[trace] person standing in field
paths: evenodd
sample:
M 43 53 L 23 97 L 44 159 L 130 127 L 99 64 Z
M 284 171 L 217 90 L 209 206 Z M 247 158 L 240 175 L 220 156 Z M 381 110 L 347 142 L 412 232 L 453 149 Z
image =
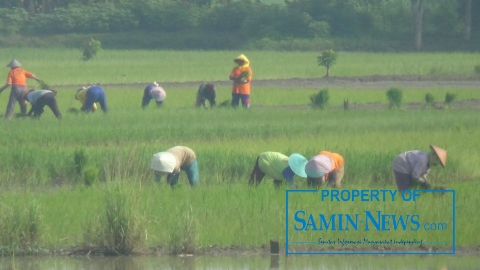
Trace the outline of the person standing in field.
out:
M 213 108 L 216 104 L 216 91 L 214 85 L 210 83 L 206 84 L 205 83 L 201 84 L 197 92 L 196 99 L 195 107 L 199 107 L 202 106 L 207 109 L 206 101 L 208 100 L 209 102 L 210 107 Z
M 255 183 L 258 185 L 266 175 L 272 178 L 276 187 L 280 186 L 284 179 L 289 184 L 291 188 L 295 188 L 294 179 L 294 175 L 298 175 L 300 177 L 306 177 L 305 170 L 305 166 L 307 162 L 307 159 L 298 153 L 293 154 L 288 157 L 282 153 L 276 152 L 262 152 L 257 158 L 253 169 L 250 176 L 249 183 L 251 185 Z
M 14 59 L 6 66 L 12 68 L 8 74 L 6 84 L 0 88 L 0 93 L 5 89 L 11 85 L 11 90 L 8 103 L 6 109 L 5 118 L 10 119 L 14 111 L 15 103 L 18 102 L 20 106 L 21 112 L 23 114 L 25 114 L 27 109 L 24 98 L 25 93 L 26 95 L 27 89 L 26 78 L 31 78 L 39 82 L 42 81 L 33 74 L 25 70 L 20 68 L 21 63 Z
M 233 60 L 238 65 L 232 69 L 229 79 L 233 81 L 232 97 L 232 101 L 231 103 L 232 107 L 237 108 L 241 99 L 242 106 L 246 108 L 250 108 L 250 84 L 252 80 L 252 71 L 250 67 L 250 63 L 245 55 L 241 54 Z
M 104 90 L 101 86 L 97 85 L 93 85 L 88 87 L 82 87 L 78 89 L 76 94 L 75 99 L 79 100 L 82 104 L 81 110 L 88 112 L 92 111 L 94 113 L 97 108 L 95 103 L 100 103 L 101 108 L 106 114 L 108 111 L 106 96 Z
M 52 110 L 57 119 L 61 119 L 62 117 L 57 104 L 56 97 L 56 91 L 52 90 L 40 90 L 34 91 L 34 89 L 30 89 L 25 96 L 25 100 L 29 102 L 32 106 L 29 112 L 28 111 L 28 116 L 32 116 L 31 115 L 33 111 L 33 118 L 39 118 L 44 111 L 44 107 L 47 106 Z
M 434 145 L 430 145 L 430 152 L 424 152 L 417 150 L 408 151 L 400 154 L 394 159 L 392 166 L 396 181 L 398 191 L 402 192 L 405 190 L 420 187 L 423 189 L 431 189 L 431 185 L 426 181 L 426 177 L 429 172 L 431 167 L 439 165 L 445 167 L 447 155 L 447 151 Z M 441 189 L 446 189 L 442 187 Z
M 155 82 L 153 82 L 153 83 L 147 86 L 144 90 L 144 92 L 142 100 L 142 108 L 146 108 L 149 104 L 152 98 L 155 100 L 158 107 L 161 107 L 165 98 L 166 98 L 166 91 Z
M 152 156 L 150 168 L 154 171 L 155 181 L 160 182 L 162 176 L 166 176 L 168 184 L 173 187 L 177 184 L 180 175 L 180 171 L 185 171 L 189 182 L 192 187 L 199 186 L 199 180 L 198 165 L 195 153 L 192 149 L 184 146 L 175 146 L 163 152 L 158 152 Z
M 320 151 L 319 153 L 310 159 L 307 163 L 305 167 L 305 171 L 307 175 L 307 182 L 308 186 L 319 186 L 327 182 L 327 184 L 336 188 L 341 188 L 341 181 L 344 175 L 344 158 L 340 154 L 332 152 L 326 151 Z

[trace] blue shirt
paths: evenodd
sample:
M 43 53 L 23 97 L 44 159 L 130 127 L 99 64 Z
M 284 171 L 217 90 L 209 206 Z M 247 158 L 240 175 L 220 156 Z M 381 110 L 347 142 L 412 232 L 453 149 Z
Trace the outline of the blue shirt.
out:
M 154 84 L 149 84 L 144 90 L 144 94 L 142 100 L 142 107 L 146 107 L 149 103 L 152 98 L 150 94 L 151 90 L 156 87 Z
M 38 91 L 34 91 L 27 94 L 27 98 L 28 100 L 31 104 L 35 104 L 39 98 L 45 94 L 50 93 L 52 93 L 52 91 L 48 90 L 36 90 Z

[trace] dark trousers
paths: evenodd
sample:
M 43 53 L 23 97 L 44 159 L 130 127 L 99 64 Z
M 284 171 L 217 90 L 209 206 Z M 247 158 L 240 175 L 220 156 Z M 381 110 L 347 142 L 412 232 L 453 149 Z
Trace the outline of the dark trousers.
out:
M 39 98 L 38 99 L 35 104 L 32 105 L 32 107 L 31 111 L 33 111 L 34 115 L 35 118 L 39 118 L 44 111 L 44 107 L 47 106 L 52 110 L 57 119 L 61 119 L 61 117 L 62 117 L 57 104 L 56 99 L 53 93 L 48 93 L 43 95 Z
M 83 111 L 90 111 L 94 103 L 98 102 L 99 103 L 100 103 L 101 108 L 104 112 L 108 112 L 106 97 L 104 90 L 99 86 L 93 86 L 87 90 L 86 96 L 86 100 L 84 105 L 82 108 Z
M 22 115 L 23 114 L 25 114 L 27 110 L 27 107 L 23 98 L 23 95 L 26 93 L 27 89 L 25 86 L 12 85 L 8 103 L 5 115 L 5 118 L 9 119 L 11 118 L 14 111 L 15 103 L 19 103 Z
M 232 96 L 232 100 L 231 104 L 234 108 L 238 107 L 239 103 L 240 99 L 242 103 L 242 106 L 246 108 L 250 108 L 250 104 L 249 95 L 245 94 L 237 94 L 233 93 Z

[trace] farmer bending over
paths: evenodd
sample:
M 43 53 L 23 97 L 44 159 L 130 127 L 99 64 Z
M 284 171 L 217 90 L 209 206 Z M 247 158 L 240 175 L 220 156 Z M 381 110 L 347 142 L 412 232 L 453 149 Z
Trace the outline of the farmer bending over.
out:
M 207 108 L 206 101 L 207 100 L 208 100 L 211 108 L 213 108 L 216 104 L 216 91 L 214 85 L 209 83 L 208 84 L 202 83 L 197 91 L 196 102 L 195 106 L 198 107 L 202 106 L 206 108 Z
M 97 85 L 91 85 L 93 86 L 79 88 L 75 96 L 75 99 L 79 100 L 82 104 L 81 110 L 88 112 L 92 111 L 94 113 L 97 108 L 95 103 L 100 103 L 101 108 L 105 113 L 108 112 L 106 97 L 104 90 L 101 86 Z
M 31 103 L 32 106 L 28 114 L 30 117 L 33 111 L 33 118 L 39 118 L 44 111 L 44 107 L 47 106 L 52 110 L 57 119 L 61 119 L 61 114 L 58 108 L 56 97 L 56 91 L 48 90 L 40 90 L 34 91 L 34 89 L 30 89 L 25 96 L 25 100 Z
M 163 152 L 158 152 L 152 156 L 150 168 L 154 171 L 155 181 L 160 182 L 162 176 L 167 175 L 167 183 L 173 188 L 178 182 L 180 171 L 185 171 L 189 182 L 192 187 L 199 185 L 199 179 L 198 166 L 195 153 L 192 149 L 182 146 L 176 146 Z
M 309 160 L 305 167 L 305 171 L 307 175 L 307 184 L 310 186 L 319 186 L 323 184 L 328 181 L 328 185 L 332 186 L 336 188 L 340 188 L 342 179 L 344 175 L 344 159 L 340 154 L 332 152 L 325 151 L 321 151 L 315 156 Z
M 231 105 L 235 108 L 239 106 L 239 99 L 242 103 L 242 106 L 246 108 L 250 108 L 250 83 L 252 79 L 252 71 L 249 65 L 250 63 L 245 55 L 242 54 L 233 60 L 238 66 L 234 67 L 230 75 L 230 80 L 233 80 L 232 99 Z
M 158 107 L 160 107 L 163 103 L 163 102 L 166 97 L 166 91 L 155 82 L 153 82 L 153 83 L 147 86 L 144 90 L 144 92 L 142 100 L 142 108 L 146 108 L 149 104 L 151 99 L 155 100 Z
M 295 153 L 287 157 L 286 155 L 276 152 L 262 152 L 257 158 L 249 180 L 250 186 L 254 183 L 259 184 L 265 175 L 266 175 L 274 179 L 274 183 L 276 187 L 280 186 L 284 179 L 287 181 L 291 188 L 295 188 L 294 181 L 294 176 L 295 174 L 301 177 L 306 177 L 305 170 L 305 166 L 307 162 L 306 158 L 299 154 Z
M 423 189 L 431 189 L 431 185 L 426 181 L 426 177 L 431 167 L 439 164 L 443 167 L 445 167 L 447 155 L 446 150 L 440 148 L 432 145 L 430 145 L 430 152 L 423 152 L 415 150 L 405 152 L 399 155 L 394 159 L 392 167 L 395 176 L 397 187 L 400 192 L 419 186 Z
M 10 119 L 13 113 L 16 101 L 19 103 L 22 114 L 25 114 L 27 109 L 24 99 L 24 95 L 27 93 L 27 89 L 26 78 L 32 78 L 40 83 L 41 80 L 31 73 L 27 71 L 20 68 L 21 63 L 14 59 L 6 66 L 12 68 L 8 74 L 6 84 L 0 88 L 0 93 L 5 89 L 11 85 L 11 90 L 7 107 L 6 111 L 5 118 Z

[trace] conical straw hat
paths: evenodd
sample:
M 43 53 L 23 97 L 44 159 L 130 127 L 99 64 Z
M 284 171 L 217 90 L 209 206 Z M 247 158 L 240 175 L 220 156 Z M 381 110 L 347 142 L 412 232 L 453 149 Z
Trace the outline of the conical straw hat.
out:
M 447 156 L 447 151 L 441 148 L 437 147 L 433 145 L 430 145 L 430 147 L 435 153 L 438 157 L 443 168 L 444 167 L 445 167 Z
M 19 62 L 15 59 L 14 59 L 6 66 L 9 67 L 13 68 L 15 67 L 19 67 L 21 66 L 20 62 Z

